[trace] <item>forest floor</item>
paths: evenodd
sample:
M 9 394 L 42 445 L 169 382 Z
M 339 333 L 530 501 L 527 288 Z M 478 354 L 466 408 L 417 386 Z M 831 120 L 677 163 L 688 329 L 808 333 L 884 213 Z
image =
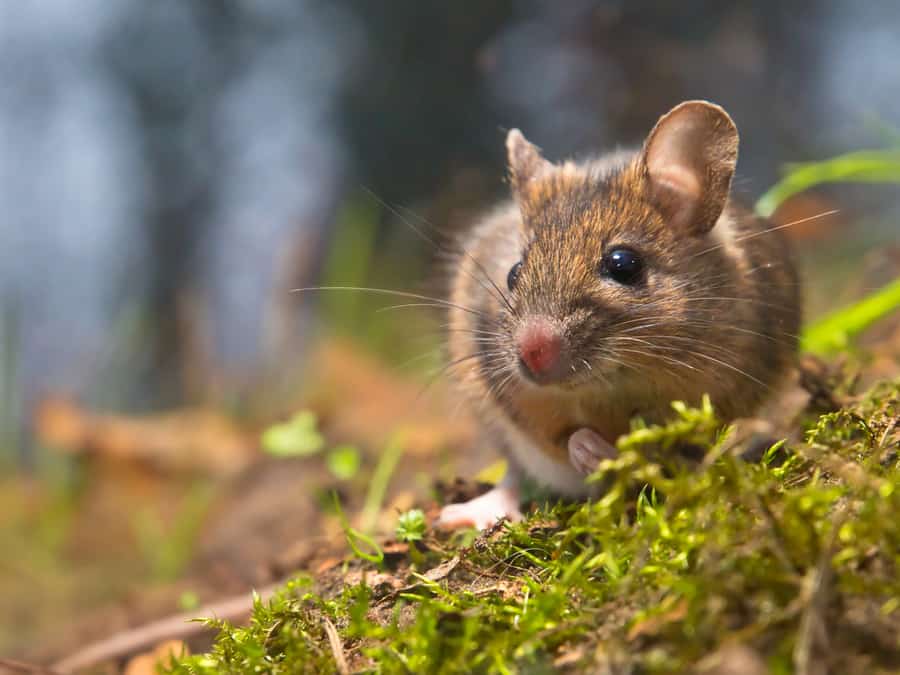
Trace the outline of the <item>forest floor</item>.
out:
M 63 638 L 22 655 L 44 661 L 68 653 L 52 672 L 73 672 L 107 663 L 101 672 L 151 673 L 158 658 L 175 648 L 181 660 L 162 659 L 177 673 L 412 672 L 786 673 L 900 673 L 900 317 L 895 315 L 866 333 L 853 355 L 825 361 L 807 356 L 795 379 L 759 418 L 723 428 L 712 409 L 675 407 L 670 425 L 638 429 L 619 441 L 620 458 L 600 467 L 611 488 L 601 500 L 585 504 L 554 503 L 536 497 L 524 523 L 502 523 L 487 532 L 442 533 L 429 527 L 441 502 L 477 494 L 487 483 L 452 481 L 455 475 L 473 476 L 493 460 L 472 454 L 473 429 L 464 417 L 447 420 L 445 394 L 439 389 L 427 405 L 420 402 L 421 387 L 332 341 L 316 360 L 340 382 L 303 402 L 318 414 L 318 426 L 303 429 L 327 448 L 333 438 L 362 447 L 360 471 L 336 471 L 327 449 L 289 458 L 264 456 L 240 465 L 198 525 L 198 544 L 177 582 L 150 584 L 113 609 L 85 613 Z M 134 488 L 116 462 L 101 454 L 94 461 L 116 465 L 113 497 Z M 173 597 L 195 601 L 156 632 L 150 620 L 173 612 Z M 674 458 L 671 448 L 686 444 L 705 450 L 691 462 Z M 160 425 L 160 420 L 91 420 L 90 424 L 127 424 Z M 258 590 L 249 622 L 248 586 Z M 385 491 L 370 502 L 381 471 Z M 77 648 L 99 638 L 99 652 Z M 207 622 L 186 624 L 185 617 L 206 617 Z M 370 429 L 392 430 L 373 439 Z

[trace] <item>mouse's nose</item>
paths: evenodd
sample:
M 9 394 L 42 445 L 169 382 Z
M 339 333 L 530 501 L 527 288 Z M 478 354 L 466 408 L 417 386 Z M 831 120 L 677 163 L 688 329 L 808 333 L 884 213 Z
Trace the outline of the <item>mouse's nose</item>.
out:
M 517 337 L 519 357 L 533 376 L 542 377 L 554 372 L 558 367 L 562 345 L 562 339 L 560 333 L 551 322 L 543 318 L 532 318 L 522 326 Z

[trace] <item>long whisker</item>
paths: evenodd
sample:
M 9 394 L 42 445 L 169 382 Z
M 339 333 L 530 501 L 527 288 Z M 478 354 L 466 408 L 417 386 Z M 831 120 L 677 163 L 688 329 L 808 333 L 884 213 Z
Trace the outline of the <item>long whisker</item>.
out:
M 488 283 L 493 290 L 487 288 L 479 278 L 465 270 L 467 276 L 475 281 L 496 298 L 500 300 L 506 307 L 513 316 L 517 314 L 507 295 L 496 282 L 480 260 L 473 255 L 470 251 L 457 242 L 457 246 L 453 249 L 436 244 L 440 250 L 452 255 L 456 250 L 470 260 Z M 410 211 L 410 213 L 433 228 L 435 227 L 425 218 Z
M 632 353 L 655 359 L 661 359 L 674 365 L 696 371 L 698 369 L 684 361 L 656 353 L 631 348 L 617 347 L 616 352 Z
M 515 370 L 507 368 L 508 371 L 504 378 L 496 383 L 491 385 L 488 390 L 488 396 L 496 400 L 500 400 L 515 380 Z M 503 372 L 502 368 L 498 374 Z
M 786 306 L 768 302 L 755 298 L 722 296 L 696 297 L 689 296 L 683 300 L 686 302 L 700 302 L 704 301 L 709 302 L 744 302 L 758 304 L 758 305 L 781 310 L 789 310 L 790 308 Z
M 478 310 L 445 300 L 419 294 L 395 290 L 356 286 L 315 286 L 292 289 L 290 292 L 295 293 L 317 291 L 344 291 L 367 292 L 384 295 L 391 295 L 426 301 L 447 307 L 452 307 L 471 314 L 482 317 L 486 317 L 487 315 Z
M 439 369 L 434 376 L 437 379 L 451 369 L 471 360 L 488 357 L 499 357 L 506 354 L 501 350 L 490 350 L 492 351 L 477 352 L 460 357 L 449 362 Z
M 623 361 L 605 353 L 595 352 L 591 354 L 591 358 L 598 359 L 611 363 L 615 365 L 631 369 L 638 373 L 642 372 L 643 368 L 637 365 Z
M 653 350 L 681 353 L 686 353 L 690 355 L 698 355 L 699 352 L 688 350 L 682 347 L 678 347 L 651 342 L 647 340 L 641 340 L 634 338 L 624 337 L 620 337 L 621 340 L 635 341 L 648 346 Z M 734 352 L 717 345 L 710 345 L 708 344 L 704 347 L 711 349 L 724 358 L 731 359 L 739 359 L 739 355 Z M 676 336 L 656 336 L 654 337 L 665 338 L 674 341 L 678 341 L 685 342 L 690 345 L 698 342 L 692 338 Z M 651 353 L 655 357 L 666 358 L 661 354 Z
M 477 352 L 458 358 L 447 363 L 430 376 L 429 380 L 417 395 L 416 401 L 423 397 L 440 378 L 452 369 L 474 359 L 489 357 L 497 359 L 505 354 L 500 350 L 496 350 L 492 352 Z
M 731 242 L 739 242 L 751 239 L 759 236 L 821 218 L 839 213 L 839 209 L 832 209 L 818 214 L 780 225 L 774 226 L 761 231 L 734 238 Z M 699 252 L 690 257 L 692 258 L 718 249 L 730 242 L 723 242 Z
M 733 371 L 747 378 L 768 390 L 772 389 L 769 385 L 730 363 L 723 361 L 703 352 L 688 351 L 689 354 L 709 360 Z
M 445 304 L 440 304 L 433 302 L 424 302 L 420 303 L 407 303 L 382 307 L 374 310 L 374 313 L 383 313 L 400 309 L 415 308 L 444 308 Z
M 447 248 L 423 232 L 406 218 L 400 211 L 382 199 L 373 191 L 366 187 L 364 189 L 376 200 L 395 215 L 415 233 L 421 238 L 432 245 L 438 250 L 449 252 Z M 513 308 L 508 299 L 499 287 L 495 283 L 479 261 L 466 250 L 460 246 L 461 252 L 469 258 L 483 274 L 494 290 L 492 291 L 479 279 L 473 275 L 468 276 L 481 285 L 488 293 L 493 295 L 507 306 L 510 312 L 514 313 Z M 432 227 L 430 223 L 419 215 L 412 214 L 417 218 Z
M 734 331 L 759 337 L 774 342 L 778 343 L 782 337 L 786 337 L 798 339 L 799 335 L 785 331 L 779 331 L 778 335 L 769 335 L 739 326 L 718 322 L 712 320 L 696 319 L 679 321 L 679 327 L 704 328 L 714 327 L 717 329 Z M 623 330 L 619 333 L 631 333 L 664 324 L 660 322 L 636 326 Z M 685 339 L 678 336 L 662 335 L 644 335 L 644 337 L 666 339 L 670 338 L 675 339 Z
M 504 338 L 507 336 L 502 333 L 494 331 L 487 331 L 482 329 L 478 329 L 463 327 L 456 327 L 445 324 L 438 327 L 441 332 L 460 332 L 481 335 L 492 336 L 500 338 Z

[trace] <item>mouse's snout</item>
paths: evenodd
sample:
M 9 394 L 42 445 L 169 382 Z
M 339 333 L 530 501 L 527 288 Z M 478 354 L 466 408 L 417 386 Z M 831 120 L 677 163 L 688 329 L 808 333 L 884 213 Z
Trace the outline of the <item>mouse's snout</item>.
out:
M 563 356 L 563 339 L 560 329 L 548 319 L 543 317 L 532 317 L 525 321 L 518 331 L 516 338 L 519 357 L 527 372 L 532 378 L 538 381 L 545 381 L 557 378 L 564 373 Z

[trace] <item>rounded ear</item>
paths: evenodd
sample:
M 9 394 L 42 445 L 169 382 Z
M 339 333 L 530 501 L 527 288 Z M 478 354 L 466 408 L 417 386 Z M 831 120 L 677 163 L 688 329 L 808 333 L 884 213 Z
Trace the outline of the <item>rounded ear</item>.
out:
M 642 157 L 649 183 L 651 198 L 671 224 L 688 229 L 697 234 L 705 233 L 714 226 L 722 212 L 729 194 L 738 155 L 738 132 L 730 116 L 719 106 L 706 101 L 687 101 L 675 107 L 658 121 L 645 142 Z
M 507 135 L 506 144 L 511 181 L 514 192 L 520 193 L 526 188 L 529 182 L 536 179 L 552 167 L 551 163 L 544 159 L 537 147 L 528 141 L 518 129 L 511 129 Z

